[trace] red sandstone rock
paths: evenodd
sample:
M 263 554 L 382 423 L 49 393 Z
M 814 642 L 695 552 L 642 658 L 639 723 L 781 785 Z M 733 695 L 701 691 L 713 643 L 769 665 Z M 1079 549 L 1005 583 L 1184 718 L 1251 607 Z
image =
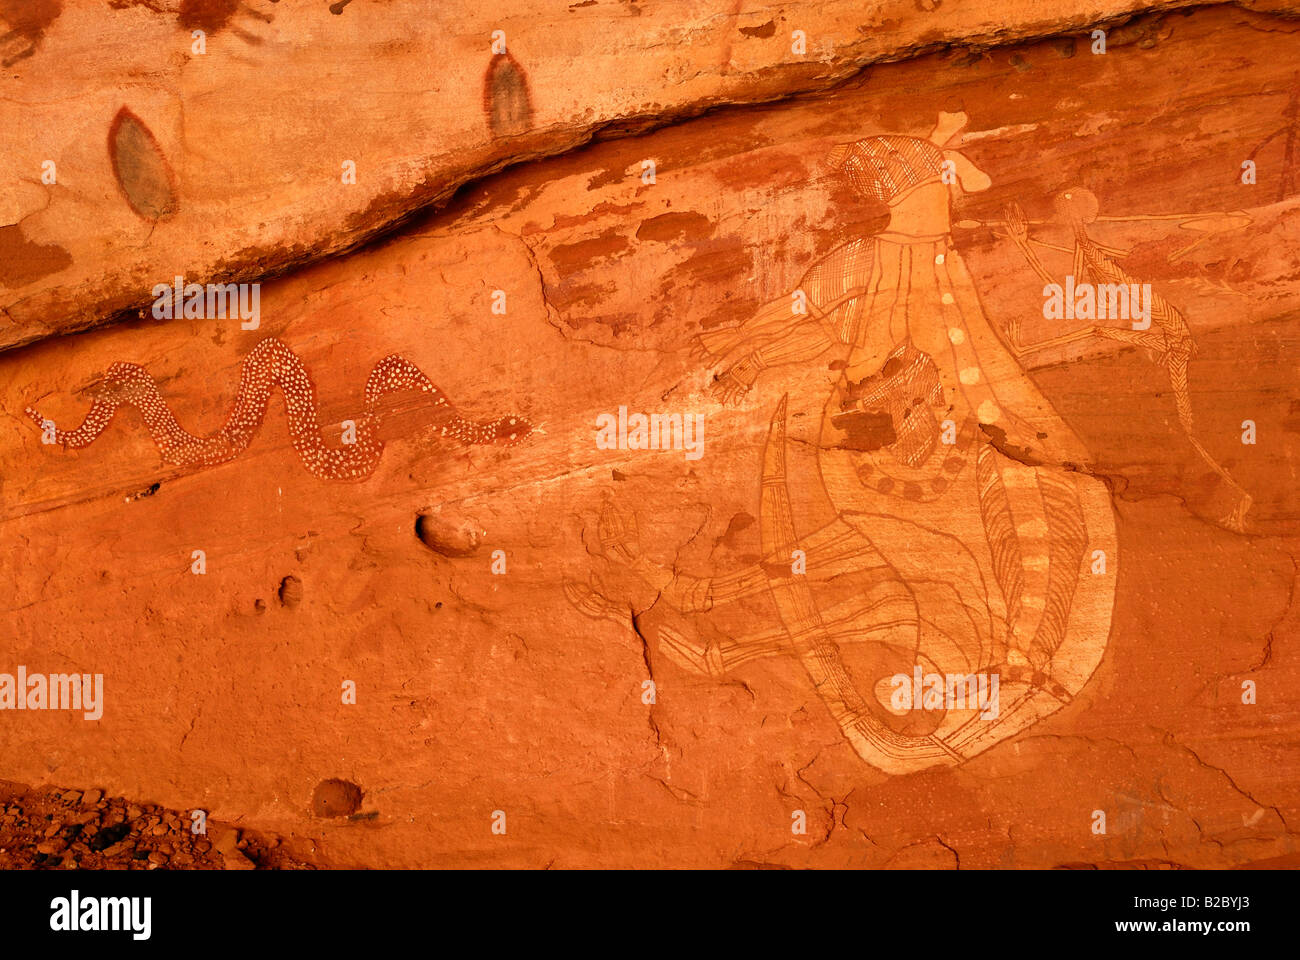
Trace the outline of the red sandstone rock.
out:
M 67 711 L 0 712 L 3 775 L 35 787 L 67 783 L 137 804 L 159 822 L 147 829 L 116 798 L 84 831 L 128 859 L 164 835 L 201 865 L 1023 867 L 1097 865 L 1233 866 L 1291 857 L 1297 797 L 1296 498 L 1297 173 L 1293 151 L 1300 23 L 1229 6 L 1172 13 L 1115 28 L 1104 56 L 1079 39 L 941 52 L 875 67 L 830 90 L 863 62 L 963 38 L 1006 39 L 984 19 L 935 21 L 909 3 L 888 43 L 875 33 L 805 76 L 742 52 L 766 29 L 695 66 L 664 56 L 689 81 L 661 94 L 663 63 L 628 60 L 589 118 L 557 98 L 591 34 L 576 30 L 497 114 L 448 100 L 446 129 L 418 134 L 424 102 L 386 133 L 256 100 L 231 60 L 182 67 L 242 142 L 267 138 L 266 166 L 225 166 L 215 120 L 200 121 L 176 195 L 149 139 L 125 117 L 138 209 L 90 186 L 24 241 L 76 249 L 76 269 L 26 281 L 0 376 L 0 562 L 11 590 L 0 616 L 0 671 L 103 673 L 103 717 Z M 473 184 L 380 242 L 265 282 L 257 331 L 229 319 L 130 320 L 62 338 L 132 300 L 160 264 L 186 263 L 187 276 L 260 275 L 337 250 L 509 158 L 521 163 Z M 1128 324 L 1045 318 L 1042 271 L 1061 280 L 1081 263 L 1099 283 L 1118 270 L 1161 297 L 1146 341 Z M 932 670 L 998 674 L 1007 718 L 1001 729 L 971 714 L 890 708 L 891 675 Z M 379 89 L 404 89 L 422 42 L 358 31 L 343 62 L 389 38 L 356 111 L 383 127 Z M 384 175 L 346 206 L 305 175 L 342 131 Z M 617 441 L 637 413 L 703 418 L 701 453 L 599 444 L 602 415 Z M 268 32 L 254 65 L 368 9 L 223 24 L 209 43 Z M 241 853 L 234 827 L 186 842 L 193 810 L 284 840 L 283 861 Z M 564 154 L 596 125 L 628 117 L 655 131 Z M 815 94 L 680 119 L 707 103 L 766 100 L 803 84 Z M 1076 17 L 1048 11 L 1009 34 L 1078 30 Z M 264 81 L 294 84 L 330 50 L 323 45 Z M 905 320 L 905 338 L 868 364 L 868 338 Z M 607 40 L 614 59 L 661 34 L 632 28 Z M 529 112 L 547 139 L 488 137 Z M 172 37 L 181 14 L 118 13 Z M 109 422 L 72 434 L 84 415 L 126 401 Z M 28 406 L 67 433 L 44 445 Z M 8 812 L 0 836 L 34 838 Z M 256 382 L 281 386 L 261 414 Z M 804 14 L 789 7 L 772 36 Z
M 708 4 L 514 3 L 509 11 L 440 5 L 434 14 L 419 0 L 361 3 L 176 0 L 117 0 L 107 5 L 45 0 L 11 0 L 0 5 L 0 62 L 7 78 L 0 123 L 8 133 L 0 157 L 11 178 L 0 186 L 0 348 L 151 311 L 156 283 L 248 281 L 350 248 L 430 203 L 445 202 L 462 183 L 505 166 L 573 149 L 593 138 L 651 129 L 720 105 L 758 103 L 833 85 L 869 64 L 965 44 L 972 59 L 994 44 L 1109 25 L 1116 44 L 1153 42 L 1145 30 L 1122 24 L 1134 12 L 1185 8 L 1193 0 L 1112 0 L 1083 9 L 1067 0 L 1014 4 L 892 0 L 866 11 L 859 2 L 801 3 L 721 12 Z M 1238 6 L 1294 15 L 1293 0 L 1239 0 Z M 639 176 L 641 156 L 617 175 Z

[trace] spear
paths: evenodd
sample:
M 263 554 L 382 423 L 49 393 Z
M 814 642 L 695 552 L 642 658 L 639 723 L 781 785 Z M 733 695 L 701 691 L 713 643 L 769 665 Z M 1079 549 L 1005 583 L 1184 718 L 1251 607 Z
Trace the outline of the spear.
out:
M 1178 222 L 1179 228 L 1200 233 L 1199 237 L 1167 258 L 1170 263 L 1177 262 L 1193 249 L 1215 234 L 1245 227 L 1253 223 L 1253 218 L 1243 211 L 1201 214 L 1173 214 L 1153 215 L 1097 216 L 1092 222 L 1112 223 L 1131 222 Z M 975 229 L 981 227 L 1008 227 L 1008 222 L 1003 219 L 986 220 L 974 219 L 962 219 L 954 225 L 962 229 Z M 1073 252 L 1070 248 L 1028 237 L 1029 242 L 1038 246 L 1063 252 Z M 1051 225 L 1059 222 L 1048 219 L 1027 219 L 1021 222 L 1026 225 Z M 1125 251 L 1111 250 L 1115 255 L 1124 256 Z
M 1242 211 L 1201 214 L 1178 214 L 1111 216 L 1096 216 L 1093 222 L 1133 222 L 1182 221 L 1179 228 L 1205 232 L 1221 231 L 1240 228 L 1252 224 L 1254 219 Z M 984 226 L 1008 226 L 1007 221 L 999 219 L 994 220 L 964 219 L 954 224 L 959 228 L 972 229 Z M 1023 222 L 1029 225 L 1052 225 L 1059 221 L 1048 219 L 1028 219 Z

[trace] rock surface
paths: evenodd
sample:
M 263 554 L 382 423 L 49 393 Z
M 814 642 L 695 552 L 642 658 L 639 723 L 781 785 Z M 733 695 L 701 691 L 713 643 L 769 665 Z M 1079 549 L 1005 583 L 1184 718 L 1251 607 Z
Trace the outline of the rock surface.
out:
M 770 21 L 775 45 L 806 13 L 791 5 L 729 16 L 649 6 L 619 34 L 605 4 L 576 6 L 562 44 L 540 16 L 509 47 L 528 72 L 535 132 L 492 138 L 467 81 L 430 96 L 416 68 L 437 52 L 392 5 L 275 9 L 210 31 L 208 58 L 176 66 L 187 96 L 158 94 L 145 134 L 122 120 L 136 157 L 187 144 L 180 186 L 138 161 L 134 194 L 153 226 L 106 186 L 60 186 L 43 217 L 21 211 L 23 243 L 63 249 L 72 263 L 10 288 L 8 350 L 0 354 L 0 565 L 10 592 L 0 616 L 0 672 L 103 674 L 104 712 L 0 712 L 0 774 L 37 787 L 72 784 L 281 836 L 297 858 L 318 866 L 791 866 L 935 868 L 1293 864 L 1300 821 L 1300 665 L 1295 656 L 1300 461 L 1297 80 L 1300 22 L 1231 5 L 1162 13 L 1112 30 L 1099 56 L 1070 4 L 967 5 L 902 3 L 888 37 L 856 28 L 846 5 L 818 6 L 808 38 L 854 33 L 807 70 L 755 49 Z M 863 239 L 906 228 L 910 254 L 931 242 L 972 278 L 953 289 L 1020 365 L 960 367 L 961 387 L 1045 398 L 1056 418 L 1037 436 L 986 414 L 953 445 L 1007 479 L 1027 596 L 1053 603 L 1044 543 L 1059 548 L 1054 519 L 1020 521 L 1015 479 L 1070 486 L 1090 498 L 1074 607 L 1104 594 L 1066 633 L 1091 636 L 1072 657 L 1003 649 L 1003 710 L 1055 697 L 1024 729 L 913 770 L 871 755 L 820 688 L 786 604 L 800 582 L 773 550 L 771 425 L 789 410 L 784 484 L 823 621 L 865 596 L 860 566 L 829 574 L 813 533 L 862 514 L 885 563 L 869 590 L 879 612 L 929 597 L 924 580 L 959 586 L 964 554 L 981 555 L 991 515 L 874 498 L 845 513 L 834 485 L 794 482 L 827 462 L 813 427 L 830 388 L 854 363 L 822 356 L 771 366 L 722 404 L 731 366 L 695 353 L 756 314 L 791 322 L 792 290 L 825 305 L 817 274 Z M 1066 275 L 1080 236 L 1057 216 L 1095 196 L 1084 230 L 1099 264 L 1119 264 L 1184 320 L 1197 349 L 1180 381 L 1185 342 L 1170 333 L 1158 348 L 1102 335 L 1045 346 L 1089 321 L 1044 318 L 1044 283 L 1006 225 L 1018 204 L 1043 269 Z M 826 162 L 837 147 L 884 134 L 927 142 L 948 122 L 957 131 L 935 147 L 961 160 L 937 241 Z M 434 199 L 451 197 L 385 238 L 265 282 L 256 331 L 230 318 L 129 319 L 61 338 L 137 304 L 154 275 L 255 277 L 343 250 Z M 285 382 L 253 435 L 232 431 L 194 453 L 127 406 L 87 445 L 45 443 L 27 408 L 69 431 L 87 414 L 105 376 L 148 409 L 140 372 L 183 426 L 199 436 L 223 429 L 245 373 Z M 908 355 L 855 384 L 854 463 L 906 441 L 951 371 Z M 621 410 L 703 418 L 700 450 L 604 449 L 598 427 Z M 105 55 L 97 92 L 58 108 L 86 112 L 46 124 L 102 153 L 91 107 L 111 118 L 133 63 Z M 897 645 L 851 634 L 832 641 L 856 690 L 870 701 Z M 489 25 L 463 20 L 440 35 L 452 76 L 481 74 Z M 70 6 L 12 69 L 22 85 L 56 81 L 42 66 L 86 14 Z M 183 41 L 187 4 L 120 5 L 120 23 Z M 894 302 L 915 341 L 950 300 L 925 301 L 919 283 Z M 341 139 L 368 173 L 345 201 L 329 191 Z M 290 103 L 234 71 L 320 93 L 320 106 Z M 325 69 L 340 42 L 344 66 L 388 43 L 372 74 Z M 891 728 L 917 740 L 948 729 L 922 715 Z M 570 150 L 611 122 L 642 132 Z M 324 447 L 291 426 L 315 407 Z M 1034 43 L 971 49 L 964 44 L 1057 32 Z M 344 80 L 359 86 L 348 112 L 330 112 Z M 1087 457 L 1049 459 L 1072 432 Z M 630 56 L 633 44 L 670 45 L 653 61 Z M 910 369 L 925 396 L 917 401 L 896 383 Z M 259 162 L 229 159 L 265 143 Z
M 37 0 L 0 2 L 0 65 L 6 77 L 0 124 L 7 132 L 0 160 L 9 174 L 0 188 L 0 349 L 151 310 L 156 283 L 249 281 L 349 249 L 428 205 L 448 199 L 459 185 L 504 166 L 573 149 L 592 139 L 648 129 L 722 105 L 759 103 L 832 86 L 871 64 L 950 46 L 972 49 L 1105 24 L 1121 37 L 1132 14 L 1193 6 L 1193 0 L 1105 0 L 1082 9 L 1072 0 L 990 3 L 890 0 L 867 11 L 851 0 L 759 6 L 590 0 L 562 5 L 515 0 L 508 15 L 471 5 L 392 0 L 382 3 L 256 0 L 113 0 L 106 4 Z M 1293 0 L 1237 0 L 1240 7 L 1293 14 Z M 623 173 L 639 175 L 644 157 L 637 155 Z
M 101 791 L 85 792 L 47 787 L 35 790 L 0 780 L 0 869 L 87 869 L 91 870 L 216 869 L 310 869 L 310 862 L 295 858 L 278 839 L 236 829 L 216 822 L 205 822 L 201 830 L 193 829 L 192 811 L 174 811 L 151 805 L 134 805 L 121 798 L 104 798 Z

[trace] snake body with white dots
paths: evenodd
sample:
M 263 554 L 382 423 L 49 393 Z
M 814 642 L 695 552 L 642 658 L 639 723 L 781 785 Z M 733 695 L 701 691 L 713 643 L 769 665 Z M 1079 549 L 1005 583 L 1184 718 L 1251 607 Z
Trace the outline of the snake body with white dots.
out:
M 115 362 L 93 390 L 93 405 L 81 424 L 74 430 L 53 429 L 53 442 L 69 448 L 82 448 L 93 442 L 107 428 L 119 406 L 133 406 L 139 411 L 163 459 L 170 464 L 209 466 L 232 460 L 245 450 L 262 424 L 272 391 L 278 387 L 284 396 L 292 443 L 305 467 L 318 478 L 336 480 L 364 480 L 375 471 L 385 446 L 378 434 L 380 400 L 388 394 L 417 390 L 430 395 L 433 408 L 440 414 L 439 435 L 466 444 L 516 444 L 534 431 L 527 419 L 508 415 L 484 423 L 461 418 L 442 391 L 417 367 L 398 354 L 388 355 L 373 368 L 365 388 L 365 412 L 355 423 L 355 443 L 328 446 L 322 438 L 313 383 L 300 359 L 280 340 L 270 337 L 260 342 L 244 359 L 237 398 L 223 428 L 208 436 L 195 436 L 181 427 L 160 394 L 151 375 L 139 364 Z M 45 432 L 53 425 L 29 406 L 24 412 Z

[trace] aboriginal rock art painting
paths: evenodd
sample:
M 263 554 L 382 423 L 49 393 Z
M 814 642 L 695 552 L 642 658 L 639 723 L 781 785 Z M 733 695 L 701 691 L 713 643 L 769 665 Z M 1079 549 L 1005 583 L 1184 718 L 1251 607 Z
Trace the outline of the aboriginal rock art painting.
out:
M 1014 320 L 1011 329 L 1018 357 L 1053 346 L 1099 337 L 1145 349 L 1148 356 L 1166 368 L 1174 394 L 1178 420 L 1196 453 L 1235 494 L 1236 505 L 1220 522 L 1225 528 L 1243 533 L 1246 515 L 1253 500 L 1196 437 L 1188 379 L 1188 363 L 1197 351 L 1188 325 L 1181 312 L 1153 290 L 1151 294 L 1149 322 L 1152 329 L 1142 330 L 1093 325 L 1065 335 L 1030 345 L 1021 344 Z M 1073 253 L 1073 281 L 1126 290 L 1139 290 L 1137 280 L 1117 264 L 1114 257 L 1126 253 L 1099 243 L 1088 234 L 1087 225 L 1097 220 L 1099 205 L 1094 193 L 1076 186 L 1054 198 L 1060 223 L 1071 229 L 1075 242 Z M 1043 265 L 1030 243 L 1027 220 L 1017 203 L 1007 207 L 1003 224 L 1014 242 L 1040 278 L 1050 285 L 1059 281 Z
M 139 117 L 123 106 L 110 125 L 108 140 L 113 173 L 130 208 L 144 220 L 154 222 L 168 218 L 176 212 L 179 203 L 175 175 L 154 135 Z
M 533 126 L 533 109 L 526 75 L 522 67 L 510 53 L 493 54 L 484 78 L 483 105 L 493 137 L 502 137 L 518 135 L 528 131 Z
M 1276 199 L 1280 201 L 1300 189 L 1300 71 L 1292 77 L 1290 88 L 1285 93 L 1287 101 L 1282 111 L 1283 125 L 1275 129 L 1253 147 L 1248 158 L 1254 162 L 1263 150 L 1280 137 L 1282 146 L 1282 175 L 1278 180 Z
M 1089 472 L 1089 451 L 1019 366 L 1014 347 L 995 332 L 951 233 L 951 186 L 976 194 L 992 185 L 988 175 L 952 146 L 967 121 L 964 114 L 943 114 L 928 138 L 880 134 L 834 148 L 826 162 L 860 193 L 886 203 L 890 222 L 875 234 L 849 241 L 816 263 L 799 286 L 807 298 L 807 314 L 791 316 L 790 297 L 779 298 L 736 327 L 702 334 L 695 346 L 718 365 L 713 390 L 724 402 L 743 399 L 760 376 L 778 376 L 780 368 L 816 365 L 836 373 L 828 393 L 785 396 L 771 412 L 758 483 L 762 562 L 730 573 L 698 577 L 654 564 L 640 553 L 634 516 L 608 503 L 599 524 L 603 556 L 659 591 L 660 601 L 685 614 L 699 614 L 755 596 L 770 597 L 773 619 L 764 629 L 717 644 L 700 644 L 673 627 L 659 632 L 660 650 L 683 667 L 715 678 L 756 656 L 796 657 L 856 755 L 876 769 L 898 774 L 963 762 L 1070 704 L 1095 671 L 1108 644 L 1117 572 L 1115 520 L 1107 487 Z M 996 708 L 971 696 L 908 710 L 895 699 L 899 676 L 998 678 Z M 567 584 L 569 598 L 583 613 L 627 623 L 628 603 L 604 592 L 595 577 L 590 585 Z M 837 515 L 818 527 L 796 514 L 791 490 L 822 489 Z M 1176 310 L 1162 304 L 1159 346 L 1186 367 Z M 1079 255 L 1103 278 L 1119 269 L 1080 232 Z M 811 468 L 788 455 L 795 440 L 817 450 Z M 1085 222 L 1087 211 L 1070 206 L 1070 217 Z M 858 587 L 846 601 L 841 587 L 851 580 Z M 823 600 L 833 579 L 839 600 Z
M 413 392 L 424 393 L 437 416 L 437 435 L 465 445 L 514 445 L 525 440 L 536 430 L 525 418 L 507 415 L 479 423 L 462 417 L 444 394 L 418 367 L 397 353 L 383 358 L 372 370 L 364 389 L 365 410 L 355 422 L 355 434 L 340 444 L 329 444 L 323 439 L 314 384 L 303 363 L 289 347 L 274 337 L 261 341 L 244 359 L 237 396 L 224 427 L 209 436 L 195 436 L 181 427 L 160 394 L 153 378 L 142 366 L 127 362 L 114 362 L 102 380 L 91 387 L 92 404 L 82 423 L 73 430 L 60 429 L 30 406 L 25 411 L 48 441 L 72 450 L 89 446 L 105 431 L 122 405 L 138 409 L 164 462 L 177 465 L 207 467 L 235 459 L 248 447 L 261 425 L 273 390 L 278 389 L 284 397 L 292 443 L 304 466 L 320 479 L 358 481 L 371 477 L 385 450 L 378 431 L 382 420 L 381 401 L 388 395 Z

